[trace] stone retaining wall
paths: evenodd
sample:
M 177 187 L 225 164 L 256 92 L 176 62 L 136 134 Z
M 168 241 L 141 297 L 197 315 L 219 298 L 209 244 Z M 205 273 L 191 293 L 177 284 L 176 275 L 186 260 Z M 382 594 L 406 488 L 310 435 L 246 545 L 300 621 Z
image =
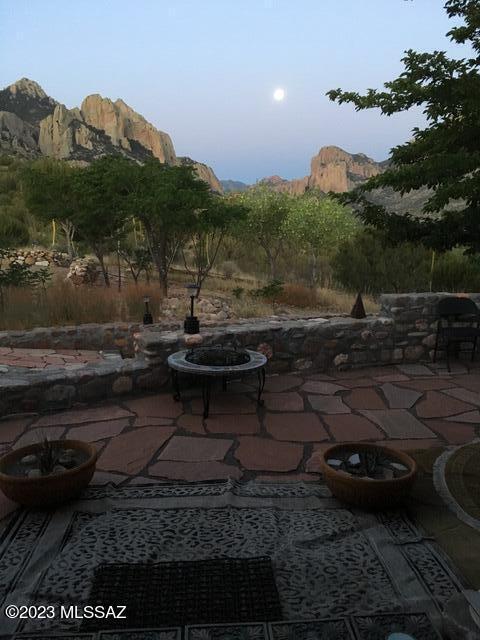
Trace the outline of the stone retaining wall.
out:
M 6 264 L 14 263 L 23 264 L 30 266 L 46 267 L 52 265 L 63 267 L 69 267 L 71 260 L 66 252 L 51 251 L 46 249 L 19 249 L 17 250 L 10 250 L 5 252 L 2 258 L 2 262 Z

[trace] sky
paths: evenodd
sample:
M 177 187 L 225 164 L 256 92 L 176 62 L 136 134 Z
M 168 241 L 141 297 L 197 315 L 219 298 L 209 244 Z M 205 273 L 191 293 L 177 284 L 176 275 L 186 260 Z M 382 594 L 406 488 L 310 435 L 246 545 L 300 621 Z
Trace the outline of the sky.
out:
M 79 2 L 60 0 L 0 0 L 0 88 L 8 85 L 24 76 L 37 81 L 47 93 L 70 108 L 80 105 L 84 97 L 95 92 L 112 99 L 121 98 L 159 129 L 171 135 L 177 155 L 186 155 L 210 165 L 220 179 L 235 179 L 250 183 L 274 173 L 289 179 L 309 174 L 310 159 L 324 145 L 337 145 L 352 153 L 364 152 L 377 161 L 386 159 L 391 148 L 409 139 L 412 127 L 424 124 L 419 109 L 387 118 L 376 111 L 357 113 L 351 105 L 336 105 L 324 95 L 332 87 L 363 92 L 369 87 L 378 88 L 402 72 L 401 56 L 409 48 L 419 51 L 445 50 L 457 58 L 466 53 L 444 36 L 453 24 L 443 11 L 443 0 L 134 0 L 83 0 Z M 285 99 L 279 103 L 272 98 L 275 88 L 285 89 Z

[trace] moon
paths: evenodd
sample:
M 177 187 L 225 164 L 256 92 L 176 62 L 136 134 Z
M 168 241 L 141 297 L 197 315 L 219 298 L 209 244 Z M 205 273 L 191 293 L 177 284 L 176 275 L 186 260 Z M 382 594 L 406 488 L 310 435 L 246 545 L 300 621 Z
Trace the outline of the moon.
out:
M 285 96 L 285 90 L 282 88 L 278 88 L 274 90 L 273 96 L 274 100 L 280 102 L 284 100 Z

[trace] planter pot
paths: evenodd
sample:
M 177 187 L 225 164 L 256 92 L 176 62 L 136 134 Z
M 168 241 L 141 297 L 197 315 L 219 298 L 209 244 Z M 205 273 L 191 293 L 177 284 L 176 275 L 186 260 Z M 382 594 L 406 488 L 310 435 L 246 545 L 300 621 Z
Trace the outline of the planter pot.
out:
M 320 460 L 325 481 L 334 496 L 341 501 L 365 509 L 375 510 L 395 507 L 402 503 L 410 493 L 417 471 L 417 465 L 414 459 L 402 451 L 398 451 L 385 446 L 365 443 L 352 442 L 332 446 L 324 451 Z M 408 472 L 401 477 L 389 479 L 374 479 L 356 476 L 341 470 L 337 470 L 327 465 L 327 460 L 338 458 L 339 454 L 346 450 L 356 453 L 375 452 L 397 461 L 408 468 Z
M 9 499 L 24 506 L 40 508 L 51 507 L 62 503 L 77 497 L 89 483 L 95 470 L 97 458 L 97 451 L 95 447 L 88 443 L 76 440 L 58 440 L 51 443 L 62 446 L 62 448 L 80 450 L 88 456 L 86 460 L 79 465 L 56 474 L 31 478 L 11 475 L 5 472 L 24 456 L 37 453 L 41 447 L 40 443 L 27 446 L 10 452 L 0 459 L 0 489 Z

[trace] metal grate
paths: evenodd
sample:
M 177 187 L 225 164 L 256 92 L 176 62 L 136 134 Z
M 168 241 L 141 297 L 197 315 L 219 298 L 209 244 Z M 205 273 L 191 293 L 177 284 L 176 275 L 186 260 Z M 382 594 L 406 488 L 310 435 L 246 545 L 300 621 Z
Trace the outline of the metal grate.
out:
M 196 561 L 168 562 L 152 564 L 111 564 L 99 566 L 96 570 L 88 604 L 105 606 L 111 603 L 126 605 L 125 620 L 105 619 L 83 620 L 82 630 L 96 630 L 122 628 L 141 628 L 195 624 L 207 624 L 270 621 L 282 619 L 280 602 L 270 558 L 266 557 L 247 558 L 224 558 Z
M 187 352 L 184 359 L 193 364 L 208 366 L 236 366 L 248 363 L 251 360 L 249 355 L 244 349 L 238 350 L 219 347 L 198 347 Z

